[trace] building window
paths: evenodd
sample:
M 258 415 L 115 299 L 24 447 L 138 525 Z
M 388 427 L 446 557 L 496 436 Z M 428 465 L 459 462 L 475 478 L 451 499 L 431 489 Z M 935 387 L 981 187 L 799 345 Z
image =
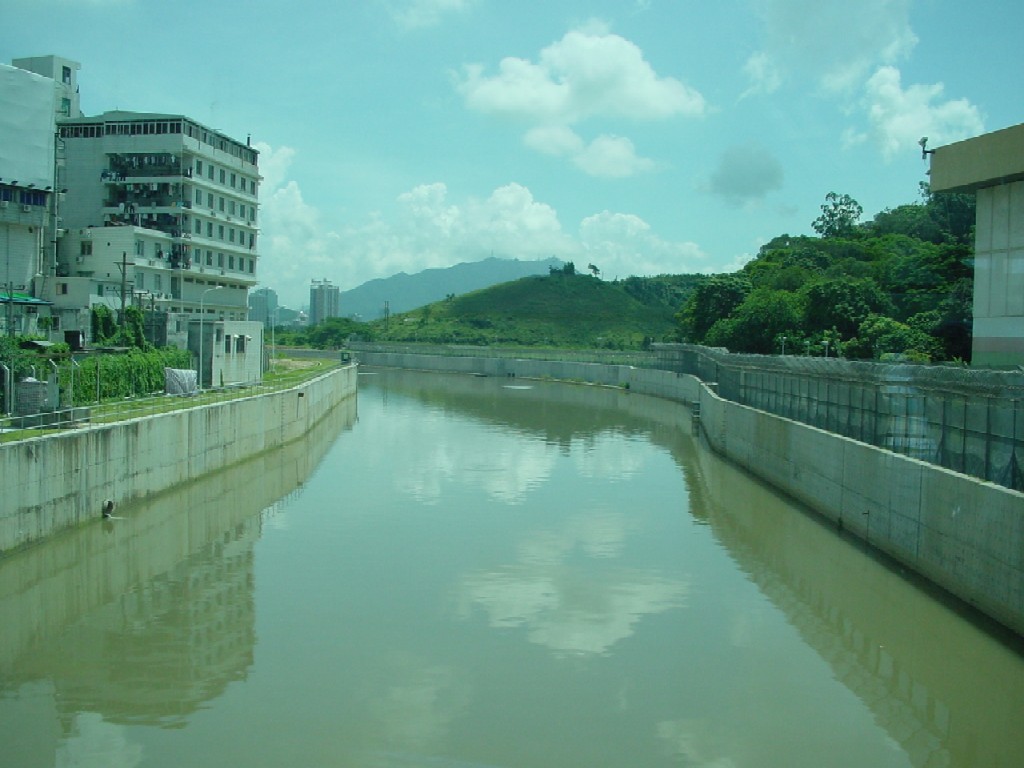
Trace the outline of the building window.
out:
M 246 337 L 242 334 L 240 334 L 235 337 L 236 339 L 236 352 L 241 353 L 245 353 L 245 341 Z
M 67 295 L 68 291 L 68 283 L 59 283 L 58 286 L 58 290 L 61 295 Z
M 226 183 L 226 171 L 222 167 L 219 171 L 219 181 L 222 185 Z
M 71 68 L 67 66 L 62 66 L 62 81 L 64 84 L 71 85 Z
M 224 239 L 224 226 L 222 225 L 218 225 L 218 238 L 223 241 Z
M 254 274 L 255 259 L 249 259 L 248 267 L 248 271 L 250 274 Z
M 195 203 L 197 204 L 201 204 L 202 202 L 202 191 L 196 188 L 195 193 Z
M 138 239 L 135 243 L 135 255 L 140 256 L 140 257 L 144 256 L 144 242 Z
M 202 223 L 198 218 L 196 219 L 195 220 L 195 233 L 197 234 L 201 234 L 202 230 Z
M 212 210 L 214 207 L 214 197 L 211 193 L 207 193 L 207 207 Z
M 213 262 L 213 256 L 212 251 L 208 250 L 206 252 L 206 266 L 212 266 Z
M 66 98 L 61 98 L 61 113 L 66 116 L 70 116 L 71 110 L 71 103 L 70 99 Z
M 243 219 L 245 219 L 246 215 L 246 208 L 244 204 L 239 204 L 238 208 L 239 212 L 239 216 Z
M 154 291 L 160 291 L 162 288 L 162 279 L 161 274 L 157 273 L 153 275 Z
M 91 240 L 82 240 L 80 244 L 80 255 L 85 256 L 92 255 L 93 251 L 93 244 Z
M 230 176 L 230 186 L 235 189 L 236 183 L 236 175 L 237 174 L 233 173 Z
M 228 205 L 228 211 L 229 215 L 235 215 L 236 211 L 236 204 L 234 200 L 229 200 Z
M 224 267 L 224 254 L 222 253 L 218 253 L 217 256 L 217 265 L 220 269 Z
M 214 178 L 214 168 L 213 163 L 209 164 L 207 168 L 208 174 L 208 178 L 211 180 L 215 179 Z
M 229 228 L 229 242 L 235 243 L 235 229 L 233 228 Z
M 225 209 L 225 202 L 223 197 L 219 197 L 218 200 L 218 205 L 219 211 L 223 212 Z
M 229 255 L 228 266 L 229 269 L 234 270 L 235 266 L 235 259 L 234 255 Z
M 195 170 L 196 174 L 201 176 L 203 171 L 203 161 L 199 159 L 196 159 L 195 164 Z
M 136 282 L 135 287 L 140 290 L 144 290 L 145 284 L 144 277 L 144 273 L 140 272 L 136 272 Z

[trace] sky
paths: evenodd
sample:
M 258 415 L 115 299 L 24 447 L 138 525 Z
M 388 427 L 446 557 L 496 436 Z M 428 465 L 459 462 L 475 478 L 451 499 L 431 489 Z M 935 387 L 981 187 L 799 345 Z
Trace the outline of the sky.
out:
M 113 109 L 184 114 L 260 149 L 260 285 L 276 289 L 283 304 L 296 308 L 308 302 L 309 281 L 328 279 L 345 291 L 372 279 L 497 256 L 530 260 L 554 257 L 599 269 L 602 277 L 734 271 L 780 234 L 808 234 L 827 193 L 849 194 L 863 206 L 866 219 L 887 208 L 919 201 L 919 183 L 928 179 L 919 139 L 935 147 L 1024 122 L 1024 4 L 1017 0 L 814 0 L 543 0 L 249 0 L 179 0 L 0 0 L 0 60 L 51 54 L 78 60 L 82 110 L 87 116 Z

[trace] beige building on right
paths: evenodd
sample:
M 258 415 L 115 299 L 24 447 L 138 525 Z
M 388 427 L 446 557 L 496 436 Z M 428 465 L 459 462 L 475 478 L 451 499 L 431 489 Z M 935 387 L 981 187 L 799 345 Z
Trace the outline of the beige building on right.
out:
M 983 367 L 1014 367 L 1024 365 L 1024 123 L 1016 126 L 934 149 L 931 162 L 930 187 L 933 192 L 963 192 L 976 194 L 977 205 L 976 212 L 972 365 Z

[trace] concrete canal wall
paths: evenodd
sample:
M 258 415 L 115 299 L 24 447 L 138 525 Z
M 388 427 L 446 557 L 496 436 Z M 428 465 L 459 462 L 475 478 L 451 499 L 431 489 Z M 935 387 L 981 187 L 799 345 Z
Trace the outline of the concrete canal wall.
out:
M 0 499 L 0 552 L 25 544 L 86 520 L 99 518 L 104 499 L 121 503 L 143 498 L 299 439 L 338 404 L 356 393 L 357 372 L 354 365 L 336 369 L 294 388 L 110 424 L 90 426 L 67 432 L 0 444 L 0 476 L 3 480 L 3 495 Z
M 699 403 L 700 422 L 709 445 L 716 451 L 853 534 L 1020 634 L 1024 636 L 1024 494 L 724 399 L 694 376 L 664 371 L 600 364 L 469 357 L 457 358 L 399 353 L 359 352 L 361 364 L 480 375 L 559 379 L 630 388 L 631 392 L 659 396 L 688 404 Z

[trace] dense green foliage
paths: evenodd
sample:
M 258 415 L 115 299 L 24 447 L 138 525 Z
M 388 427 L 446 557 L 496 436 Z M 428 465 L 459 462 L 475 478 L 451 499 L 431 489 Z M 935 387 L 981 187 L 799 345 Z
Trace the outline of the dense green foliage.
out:
M 350 338 L 354 336 L 362 340 L 373 340 L 374 335 L 369 324 L 346 318 L 329 318 L 320 324 L 303 329 L 285 328 L 276 328 L 273 341 L 281 346 L 309 347 L 319 349 L 336 349 L 344 347 Z M 269 334 L 265 334 L 265 342 L 272 340 Z
M 124 311 L 124 321 L 119 325 L 113 312 L 107 307 L 103 305 L 94 305 L 91 311 L 91 336 L 94 344 L 98 346 L 124 346 L 147 350 L 150 346 L 145 337 L 144 328 L 144 315 L 140 309 L 133 307 L 126 307 Z
M 332 318 L 317 326 L 300 331 L 277 329 L 278 344 L 337 349 L 353 337 L 363 340 L 489 345 L 623 348 L 641 348 L 652 341 L 673 340 L 676 334 L 673 314 L 701 279 L 698 275 L 661 276 L 648 278 L 632 277 L 622 281 L 604 282 L 592 274 L 580 274 L 570 262 L 544 276 L 531 276 L 458 296 L 450 295 L 442 301 L 366 324 L 348 319 Z
M 839 353 L 847 357 L 872 358 L 893 354 L 919 360 L 969 359 L 972 291 L 971 247 L 973 219 L 973 195 L 931 195 L 924 190 L 923 202 L 880 212 L 871 222 L 859 223 L 862 208 L 851 198 L 830 193 L 813 227 L 821 237 L 777 237 L 762 247 L 756 257 L 735 274 L 704 277 L 676 316 L 681 339 L 725 347 L 737 352 L 778 353 L 786 343 L 790 351 L 814 354 Z
M 123 398 L 164 391 L 164 368 L 191 368 L 191 354 L 187 351 L 171 348 L 145 350 L 133 349 L 123 354 L 96 354 L 86 357 L 75 365 L 67 364 L 60 367 L 60 386 L 63 393 L 70 392 L 73 384 L 74 405 L 82 405 L 115 398 Z
M 34 372 L 37 378 L 44 381 L 51 375 L 56 364 L 62 404 L 68 404 L 73 388 L 75 405 L 82 405 L 115 398 L 123 398 L 163 391 L 164 385 L 164 368 L 191 368 L 191 353 L 174 348 L 156 349 L 144 349 L 133 348 L 124 353 L 97 353 L 76 357 L 73 363 L 67 344 L 58 344 L 43 352 L 20 348 L 27 339 L 20 337 L 0 337 L 0 361 L 13 369 L 15 382 Z
M 675 335 L 673 314 L 697 278 L 684 276 L 664 276 L 653 278 L 631 278 L 627 281 L 605 282 L 592 275 L 581 274 L 567 264 L 565 268 L 553 271 L 547 276 L 528 277 L 448 299 L 371 325 L 374 337 L 383 340 L 466 344 L 612 348 L 617 349 L 640 348 L 651 342 L 673 339 Z

